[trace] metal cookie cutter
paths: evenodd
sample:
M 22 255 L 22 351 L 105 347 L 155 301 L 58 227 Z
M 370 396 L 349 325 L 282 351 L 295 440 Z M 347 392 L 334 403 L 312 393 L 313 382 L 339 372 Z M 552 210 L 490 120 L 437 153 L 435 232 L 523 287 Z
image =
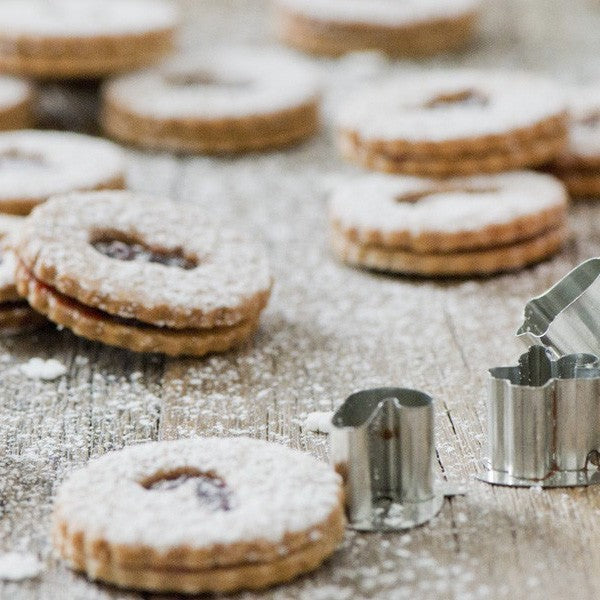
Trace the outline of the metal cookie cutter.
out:
M 459 491 L 443 490 L 434 485 L 433 464 L 435 456 L 433 425 L 433 400 L 429 395 L 415 390 L 399 388 L 379 388 L 357 392 L 349 396 L 333 416 L 333 430 L 331 434 L 332 461 L 345 480 L 346 488 L 346 504 L 350 528 L 362 531 L 394 531 L 412 528 L 428 521 L 440 511 L 445 497 L 463 493 Z
M 541 346 L 534 346 L 520 357 L 518 366 L 490 368 L 488 407 L 489 451 L 490 468 L 478 477 L 487 483 L 512 486 L 530 486 L 553 487 L 584 486 L 599 483 L 600 413 L 600 368 L 597 356 L 586 354 L 572 354 L 553 361 L 547 349 Z
M 574 269 L 545 293 L 529 301 L 525 308 L 524 322 L 516 334 L 528 344 L 541 344 L 550 348 L 556 356 L 582 352 L 588 352 L 600 356 L 600 258 L 593 258 L 584 262 Z

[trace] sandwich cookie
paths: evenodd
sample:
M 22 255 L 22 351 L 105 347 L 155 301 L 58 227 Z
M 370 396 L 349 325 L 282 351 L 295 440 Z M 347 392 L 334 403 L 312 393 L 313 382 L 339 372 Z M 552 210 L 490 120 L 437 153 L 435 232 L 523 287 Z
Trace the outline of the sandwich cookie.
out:
M 183 152 L 216 153 L 258 150 L 284 146 L 306 138 L 316 131 L 318 123 L 319 88 L 313 67 L 283 51 L 246 48 L 211 50 L 199 57 L 179 59 L 161 68 L 115 78 L 105 86 L 103 96 L 103 124 L 108 135 L 120 141 L 149 148 Z
M 566 185 L 571 195 L 577 197 L 600 197 L 600 84 L 576 90 L 571 93 L 569 105 L 570 116 L 569 125 L 569 142 L 567 147 L 550 166 L 549 170 L 559 177 Z
M 271 277 L 263 248 L 237 232 L 217 225 L 199 208 L 126 192 L 89 192 L 55 197 L 32 212 L 15 243 L 17 258 L 17 286 L 20 294 L 28 299 L 31 306 L 57 324 L 66 327 L 82 337 L 137 351 L 200 356 L 210 352 L 224 351 L 243 342 L 257 329 L 260 314 L 270 295 Z
M 61 485 L 54 503 L 53 524 L 54 546 L 69 566 L 95 580 L 102 580 L 122 587 L 159 592 L 197 593 L 210 592 L 231 592 L 241 589 L 260 589 L 289 580 L 318 567 L 340 545 L 344 530 L 341 479 L 330 466 L 305 453 L 276 444 L 247 438 L 197 438 L 184 440 L 146 443 L 107 454 L 74 473 Z
M 177 23 L 177 16 L 171 4 L 161 0 L 3 0 L 0 4 L 0 71 L 34 77 L 53 79 L 95 78 L 154 64 L 170 51 Z
M 483 275 L 518 269 L 549 257 L 562 247 L 568 237 L 567 214 L 567 193 L 561 182 L 552 176 L 533 172 L 521 171 L 501 174 L 448 179 L 443 181 L 405 176 L 372 175 L 340 185 L 330 197 L 329 214 L 333 250 L 340 259 L 350 264 L 383 271 L 426 276 L 458 276 Z
M 6 76 L 0 76 L 0 131 L 15 129 L 22 129 L 33 125 L 33 111 L 32 107 L 33 99 L 33 90 L 31 85 L 17 78 Z
M 50 131 L 25 130 L 0 134 L 0 212 L 26 215 L 36 206 L 51 196 L 76 191 L 124 188 L 125 183 L 125 163 L 124 154 L 118 146 L 105 140 L 80 134 Z
M 446 70 L 417 73 L 413 72 L 372 85 L 357 93 L 339 110 L 337 122 L 339 148 L 344 158 L 368 168 L 386 172 L 438 177 L 500 171 L 544 164 L 561 152 L 567 142 L 567 119 L 566 104 L 561 92 L 552 82 L 540 77 L 523 73 L 491 72 L 464 70 Z
M 31 330 L 47 323 L 44 317 L 31 309 L 28 303 L 17 292 L 15 281 L 16 260 L 10 246 L 11 238 L 17 232 L 23 221 L 22 217 L 0 214 L 0 333 L 5 334 L 19 333 Z
M 368 50 L 379 50 L 393 56 L 420 57 L 458 49 L 465 45 L 474 35 L 480 4 L 479 0 L 412 0 L 399 2 L 394 0 L 283 0 L 275 0 L 275 27 L 281 41 L 303 51 L 322 55 L 335 56 L 353 51 Z

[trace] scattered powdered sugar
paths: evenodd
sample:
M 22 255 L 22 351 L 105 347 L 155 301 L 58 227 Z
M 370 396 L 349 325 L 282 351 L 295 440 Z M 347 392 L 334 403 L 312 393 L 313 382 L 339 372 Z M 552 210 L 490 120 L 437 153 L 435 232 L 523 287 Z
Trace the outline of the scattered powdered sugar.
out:
M 20 369 L 28 378 L 35 379 L 40 379 L 46 381 L 50 381 L 58 378 L 66 374 L 67 370 L 66 365 L 55 359 L 50 359 L 46 360 L 36 357 L 30 359 L 27 363 L 20 365 Z
M 317 411 L 308 414 L 304 422 L 304 429 L 311 432 L 327 434 L 331 432 L 333 426 L 331 421 L 334 413 L 330 411 L 325 412 Z
M 34 578 L 40 575 L 43 570 L 43 565 L 35 555 L 27 553 L 8 552 L 0 555 L 0 580 L 17 581 Z

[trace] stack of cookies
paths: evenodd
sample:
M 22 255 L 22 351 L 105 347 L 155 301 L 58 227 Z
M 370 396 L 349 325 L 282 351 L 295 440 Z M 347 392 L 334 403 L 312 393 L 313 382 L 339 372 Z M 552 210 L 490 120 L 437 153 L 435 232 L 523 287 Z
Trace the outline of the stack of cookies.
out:
M 566 192 L 562 183 L 548 175 L 538 175 L 521 169 L 545 165 L 563 152 L 567 142 L 568 117 L 565 99 L 555 84 L 543 78 L 528 74 L 458 70 L 410 73 L 362 90 L 343 106 L 337 117 L 337 142 L 341 154 L 356 165 L 396 175 L 362 180 L 336 190 L 331 203 L 331 225 L 334 250 L 345 262 L 382 270 L 432 276 L 459 276 L 487 274 L 516 269 L 543 259 L 557 252 L 568 238 Z M 520 172 L 493 175 L 516 169 Z

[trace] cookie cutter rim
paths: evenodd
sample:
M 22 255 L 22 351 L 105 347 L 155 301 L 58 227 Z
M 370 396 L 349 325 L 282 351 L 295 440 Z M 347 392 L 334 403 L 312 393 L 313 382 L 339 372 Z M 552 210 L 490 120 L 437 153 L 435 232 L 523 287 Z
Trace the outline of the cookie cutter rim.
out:
M 518 366 L 493 368 L 489 370 L 488 401 L 488 426 L 489 466 L 476 478 L 489 484 L 519 487 L 540 487 L 544 488 L 589 486 L 600 483 L 600 361 L 596 355 L 582 353 L 567 355 L 556 360 L 552 358 L 547 348 L 537 344 L 521 355 Z
M 596 314 L 600 314 L 600 256 L 582 262 L 542 294 L 528 301 L 524 310 L 524 321 L 516 333 L 517 337 L 527 344 L 542 345 L 549 348 L 555 356 L 587 352 L 600 357 L 600 327 Z
M 424 392 L 407 388 L 389 387 L 364 390 L 351 394 L 338 409 L 332 418 L 331 447 L 331 460 L 344 479 L 346 494 L 346 506 L 349 528 L 359 531 L 401 531 L 425 524 L 440 512 L 446 497 L 464 493 L 463 491 L 449 486 L 436 485 L 433 470 L 435 455 L 433 423 L 433 398 Z

